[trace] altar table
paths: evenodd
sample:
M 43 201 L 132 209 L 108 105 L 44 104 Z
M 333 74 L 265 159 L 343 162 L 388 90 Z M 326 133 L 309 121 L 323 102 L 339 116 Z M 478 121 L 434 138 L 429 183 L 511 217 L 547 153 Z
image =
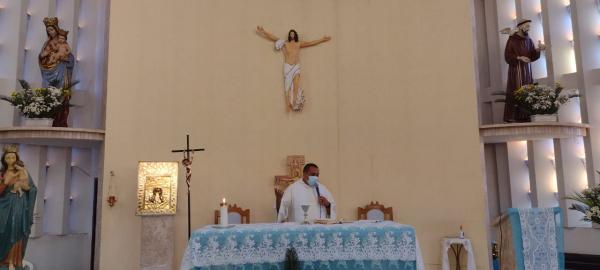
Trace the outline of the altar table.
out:
M 213 270 L 221 269 L 284 270 L 285 255 L 288 248 L 294 248 L 298 256 L 300 269 L 322 269 L 335 270 L 358 269 L 398 269 L 425 270 L 414 228 L 410 226 L 387 221 L 378 222 L 370 221 L 358 221 L 351 223 L 324 225 L 303 225 L 295 223 L 271 224 L 250 224 L 236 225 L 231 228 L 218 228 L 207 226 L 193 232 L 182 260 L 181 270 Z

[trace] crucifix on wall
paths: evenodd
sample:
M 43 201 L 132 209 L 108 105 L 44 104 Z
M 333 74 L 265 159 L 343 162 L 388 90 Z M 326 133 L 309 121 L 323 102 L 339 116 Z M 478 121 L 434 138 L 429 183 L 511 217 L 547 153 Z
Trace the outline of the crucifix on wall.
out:
M 300 60 L 299 55 L 302 48 L 310 47 L 331 40 L 331 36 L 324 36 L 320 39 L 309 41 L 300 41 L 298 33 L 292 29 L 289 32 L 286 40 L 282 39 L 267 31 L 261 26 L 257 26 L 256 32 L 268 40 L 275 42 L 275 50 L 282 50 L 284 55 L 284 66 L 283 70 L 284 76 L 284 89 L 288 104 L 292 111 L 301 111 L 304 105 L 305 101 L 303 89 L 300 85 Z

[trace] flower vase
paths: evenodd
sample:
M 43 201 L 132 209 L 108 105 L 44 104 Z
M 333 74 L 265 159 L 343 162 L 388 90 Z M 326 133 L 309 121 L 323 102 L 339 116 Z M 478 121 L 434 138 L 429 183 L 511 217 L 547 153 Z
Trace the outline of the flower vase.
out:
M 592 228 L 596 229 L 600 229 L 600 224 L 592 222 Z
M 22 126 L 31 127 L 52 127 L 53 121 L 53 119 L 51 118 L 30 118 L 24 117 L 22 120 Z
M 557 116 L 556 114 L 534 114 L 536 115 L 531 115 L 531 122 L 556 122 L 558 121 Z

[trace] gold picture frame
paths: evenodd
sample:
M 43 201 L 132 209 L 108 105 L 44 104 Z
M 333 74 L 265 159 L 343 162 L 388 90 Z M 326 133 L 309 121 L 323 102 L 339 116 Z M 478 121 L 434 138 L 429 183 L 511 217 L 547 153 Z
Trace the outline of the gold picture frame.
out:
M 179 166 L 179 162 L 150 162 L 140 161 L 138 165 L 138 179 L 137 206 L 136 215 L 144 216 L 151 215 L 172 215 L 176 214 L 177 196 L 178 170 Z

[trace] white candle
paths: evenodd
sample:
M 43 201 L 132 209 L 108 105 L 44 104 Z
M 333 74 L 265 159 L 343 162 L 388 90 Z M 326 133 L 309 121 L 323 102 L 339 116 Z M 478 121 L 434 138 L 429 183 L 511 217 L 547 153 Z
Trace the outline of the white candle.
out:
M 225 197 L 224 199 L 223 197 L 222 202 L 220 205 L 220 225 L 225 226 L 229 225 L 228 224 L 228 208 Z

